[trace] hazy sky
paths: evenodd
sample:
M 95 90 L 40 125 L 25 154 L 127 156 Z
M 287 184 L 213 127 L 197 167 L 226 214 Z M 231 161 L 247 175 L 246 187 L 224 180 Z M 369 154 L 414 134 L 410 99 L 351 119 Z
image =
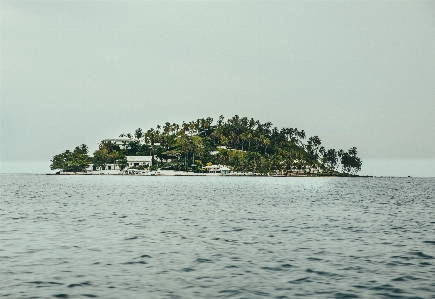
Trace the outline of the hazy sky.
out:
M 99 141 L 141 128 L 146 129 L 168 121 L 179 123 L 209 116 L 216 118 L 222 114 L 228 118 L 236 114 L 270 122 L 279 127 L 295 127 L 305 130 L 308 136 L 318 135 L 326 148 L 348 148 L 356 146 L 363 161 L 363 174 L 420 175 L 435 176 L 435 1 L 160 1 L 156 2 L 122 1 L 5 1 L 0 2 L 1 16 L 1 145 L 0 172 L 21 171 L 25 166 L 36 172 L 49 172 L 49 161 L 54 155 L 83 143 L 95 150 Z

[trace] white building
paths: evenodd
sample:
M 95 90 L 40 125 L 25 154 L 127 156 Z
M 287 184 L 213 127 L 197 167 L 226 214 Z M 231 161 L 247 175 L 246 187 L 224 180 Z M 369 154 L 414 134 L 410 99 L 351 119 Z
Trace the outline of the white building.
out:
M 148 165 L 148 167 L 152 165 L 152 156 L 126 156 L 128 165 L 124 170 L 129 170 L 127 169 L 143 165 Z M 105 167 L 98 169 L 97 169 L 91 165 L 86 169 L 88 173 L 103 174 L 119 174 L 121 171 L 119 165 L 111 163 L 107 163 Z
M 114 144 L 119 146 L 121 148 L 126 148 L 129 142 L 135 141 L 133 139 L 127 138 L 113 138 L 111 139 L 104 139 L 103 142 L 110 142 Z
M 204 169 L 206 169 L 209 173 L 213 173 L 228 174 L 230 172 L 230 168 L 224 165 L 212 165 L 208 166 L 205 166 Z
M 149 166 L 152 166 L 152 156 L 127 156 L 128 167 L 131 167 L 143 165 L 145 164 Z

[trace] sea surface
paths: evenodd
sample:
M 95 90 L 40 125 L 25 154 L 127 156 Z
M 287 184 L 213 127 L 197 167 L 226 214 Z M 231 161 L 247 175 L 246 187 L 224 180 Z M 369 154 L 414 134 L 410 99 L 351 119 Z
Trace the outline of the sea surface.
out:
M 0 297 L 11 298 L 333 298 L 435 298 L 435 178 L 292 178 L 270 177 L 172 177 L 94 176 L 0 175 Z

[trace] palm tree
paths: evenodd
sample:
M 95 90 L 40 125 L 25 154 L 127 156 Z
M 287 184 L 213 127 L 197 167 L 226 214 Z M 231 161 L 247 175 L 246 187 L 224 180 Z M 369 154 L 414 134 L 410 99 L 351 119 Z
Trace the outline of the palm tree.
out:
M 114 167 L 114 169 L 117 163 L 117 160 L 119 156 L 119 155 L 118 151 L 113 151 L 110 153 L 110 157 L 113 161 Z
M 135 134 L 134 135 L 137 140 L 140 140 L 142 138 L 143 134 L 143 132 L 141 128 L 139 128 L 135 130 Z
M 291 171 L 295 166 L 309 171 L 313 168 L 318 167 L 322 168 L 326 167 L 331 171 L 335 170 L 338 161 L 347 163 L 343 171 L 355 173 L 361 168 L 361 161 L 356 155 L 356 148 L 352 149 L 345 153 L 324 149 L 318 136 L 311 137 L 305 142 L 306 135 L 304 131 L 296 128 L 285 128 L 279 129 L 273 126 L 271 122 L 262 123 L 252 118 L 242 117 L 235 115 L 227 120 L 221 115 L 214 124 L 212 117 L 201 118 L 188 122 L 183 121 L 182 125 L 166 122 L 162 127 L 158 125 L 155 129 L 150 129 L 143 133 L 141 129 L 136 130 L 134 135 L 139 144 L 130 144 L 129 149 L 123 149 L 122 153 L 140 154 L 146 151 L 154 158 L 157 153 L 162 162 L 170 157 L 177 157 L 177 162 L 173 162 L 171 167 L 179 168 L 182 164 L 180 160 L 184 156 L 184 170 L 188 166 L 187 161 L 206 163 L 210 161 L 230 163 L 237 169 L 250 170 L 264 172 L 269 172 L 274 169 L 279 170 L 282 174 L 285 169 Z M 222 152 L 217 157 L 209 154 L 221 145 L 226 145 L 228 150 Z M 106 147 L 110 153 L 115 150 L 121 152 L 116 146 L 108 145 Z M 155 147 L 158 142 L 162 143 L 162 148 Z M 143 140 L 145 144 L 141 145 L 139 139 Z

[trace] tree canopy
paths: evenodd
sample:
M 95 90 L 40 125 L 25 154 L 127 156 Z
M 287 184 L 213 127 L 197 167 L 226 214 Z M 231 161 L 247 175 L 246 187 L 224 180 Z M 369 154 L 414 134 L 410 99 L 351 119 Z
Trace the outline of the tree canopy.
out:
M 128 167 L 127 156 L 152 156 L 152 170 L 157 168 L 201 172 L 205 165 L 219 164 L 229 166 L 235 171 L 259 173 L 278 173 L 282 174 L 299 173 L 321 173 L 329 175 L 355 175 L 361 170 L 362 162 L 357 155 L 357 148 L 353 147 L 346 151 L 333 149 L 326 149 L 318 136 L 307 137 L 304 130 L 300 130 L 296 128 L 277 128 L 270 122 L 263 123 L 252 118 L 234 116 L 226 120 L 222 115 L 215 122 L 209 117 L 179 124 L 167 122 L 162 126 L 158 125 L 154 128 L 146 130 L 139 128 L 132 133 L 124 133 L 119 137 L 127 137 L 122 145 L 116 144 L 109 141 L 102 141 L 98 149 L 94 153 L 92 158 L 88 156 L 88 148 L 84 145 L 75 148 L 73 152 L 67 151 L 53 157 L 51 169 L 62 169 L 66 171 L 81 171 L 92 163 L 96 167 L 105 167 L 108 163 L 116 164 L 122 169 Z
M 54 156 L 51 161 L 50 170 L 61 170 L 69 172 L 81 172 L 85 170 L 91 163 L 91 159 L 88 155 L 88 147 L 84 144 L 76 147 L 72 152 L 67 150 L 60 154 Z
M 203 165 L 211 164 L 224 164 L 232 167 L 234 171 L 238 171 L 268 173 L 311 172 L 315 170 L 337 175 L 340 165 L 342 173 L 355 174 L 361 169 L 362 161 L 357 156 L 357 148 L 353 147 L 347 151 L 324 148 L 318 136 L 307 137 L 304 130 L 300 130 L 296 128 L 277 128 L 270 122 L 263 123 L 252 118 L 234 116 L 226 120 L 222 115 L 215 122 L 209 117 L 179 124 L 166 122 L 163 126 L 158 125 L 145 131 L 140 128 L 136 129 L 134 134 L 128 133 L 119 136 L 132 138 L 124 151 L 124 155 L 141 155 L 145 153 L 154 157 L 154 164 L 166 169 L 199 171 Z

